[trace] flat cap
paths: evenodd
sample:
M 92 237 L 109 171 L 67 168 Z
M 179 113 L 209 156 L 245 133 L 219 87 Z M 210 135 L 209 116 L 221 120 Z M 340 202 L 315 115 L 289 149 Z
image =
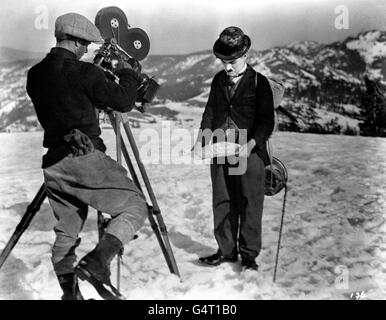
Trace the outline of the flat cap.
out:
M 57 17 L 55 24 L 55 37 L 59 40 L 68 38 L 68 36 L 72 36 L 78 38 L 91 42 L 99 43 L 104 42 L 98 29 L 92 22 L 82 15 L 75 13 L 68 13 Z

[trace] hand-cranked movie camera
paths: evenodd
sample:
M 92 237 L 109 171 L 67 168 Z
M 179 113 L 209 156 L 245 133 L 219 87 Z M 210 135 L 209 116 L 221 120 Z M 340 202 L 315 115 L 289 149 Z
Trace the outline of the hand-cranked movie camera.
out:
M 140 79 L 140 83 L 137 89 L 137 98 L 136 102 L 141 103 L 141 106 L 135 106 L 139 111 L 144 112 L 144 104 L 152 102 L 160 86 L 153 78 L 141 72 L 142 67 L 139 61 L 143 60 L 148 54 L 150 47 L 150 41 L 145 31 L 139 28 L 132 28 L 128 23 L 125 13 L 120 9 L 116 7 L 107 7 L 100 10 L 97 14 L 95 20 L 95 24 L 99 30 L 105 42 L 98 50 L 95 57 L 93 63 L 104 70 L 107 76 L 114 81 L 119 81 L 116 68 L 119 62 L 124 61 L 130 64 L 133 69 L 138 75 Z

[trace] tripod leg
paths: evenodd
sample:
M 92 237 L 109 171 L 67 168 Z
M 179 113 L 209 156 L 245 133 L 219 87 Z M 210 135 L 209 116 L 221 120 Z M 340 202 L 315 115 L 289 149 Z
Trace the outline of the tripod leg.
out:
M 276 257 L 275 262 L 274 272 L 273 281 L 274 283 L 276 280 L 276 276 L 278 261 L 279 257 L 280 245 L 282 233 L 284 218 L 286 201 L 287 193 L 287 185 L 285 185 L 285 191 L 283 201 L 282 213 L 280 226 L 279 233 L 279 237 L 278 241 Z
M 121 139 L 120 122 L 121 122 L 119 117 L 115 117 L 115 125 L 116 131 L 115 129 L 116 137 L 116 147 L 117 161 L 120 165 L 122 163 L 121 154 Z
M 127 165 L 134 182 L 137 187 L 142 191 L 142 189 L 140 183 L 136 174 L 127 149 L 124 143 L 123 137 L 121 135 L 120 137 L 121 145 L 121 149 L 125 159 Z M 117 130 L 115 118 L 114 114 L 110 111 L 108 114 L 109 117 L 115 133 L 117 134 Z
M 169 240 L 167 236 L 167 231 L 160 228 L 155 220 L 153 215 L 157 215 L 158 214 L 154 212 L 153 208 L 149 206 L 149 213 L 148 218 L 151 226 L 154 232 L 159 243 L 164 256 L 168 266 L 170 272 L 177 275 L 179 278 L 180 276 L 179 271 L 176 264 L 173 254 L 168 254 L 172 251 L 171 246 Z
M 117 161 L 121 166 L 122 162 L 122 157 L 121 159 L 122 151 L 121 153 L 122 145 L 122 141 L 121 137 L 120 124 L 121 122 L 119 117 L 115 117 L 115 123 L 116 143 L 116 149 Z M 120 284 L 121 264 L 121 260 L 123 252 L 121 250 L 118 254 L 117 259 L 117 289 L 119 292 L 120 288 Z
M 141 173 L 152 203 L 155 208 L 150 207 L 148 218 L 152 228 L 160 245 L 162 251 L 169 268 L 170 272 L 179 276 L 180 276 L 178 269 L 171 247 L 167 234 L 167 230 L 163 220 L 154 194 L 142 162 L 141 162 L 138 150 L 135 141 L 128 124 L 124 120 L 123 122 L 120 114 L 109 112 L 110 121 L 113 125 L 114 130 L 117 131 L 115 118 L 120 117 L 127 135 L 127 136 Z M 123 142 L 123 138 L 121 136 L 122 146 L 122 151 L 134 182 L 138 188 L 142 191 L 142 189 L 136 173 L 133 166 L 126 148 Z M 155 220 L 153 214 L 157 217 L 158 225 Z
M 46 191 L 44 183 L 39 190 L 37 194 L 31 203 L 27 208 L 26 212 L 17 226 L 14 232 L 9 241 L 3 250 L 0 256 L 0 268 L 2 267 L 15 245 L 29 225 L 35 215 L 39 210 L 41 205 L 47 196 Z
M 138 166 L 149 195 L 151 201 L 153 205 L 153 211 L 157 219 L 157 220 L 167 252 L 167 255 L 165 255 L 168 265 L 170 264 L 171 268 L 171 272 L 179 276 L 180 276 L 179 272 L 172 250 L 169 240 L 166 225 L 165 225 L 156 199 L 148 177 L 144 166 L 140 158 L 139 152 L 130 128 L 127 122 L 123 121 L 122 122 L 134 155 L 137 161 Z M 120 117 L 122 115 L 116 115 Z
M 101 239 L 104 233 L 105 228 L 106 224 L 105 218 L 102 213 L 101 211 L 97 211 L 97 218 L 98 232 L 98 236 L 99 240 Z
M 135 173 L 134 168 L 131 162 L 128 151 L 127 150 L 123 138 L 120 133 L 120 122 L 117 117 L 114 116 L 113 112 L 109 112 L 108 114 L 116 136 L 117 157 L 117 161 L 121 164 L 121 151 L 123 154 L 126 162 L 135 184 L 142 192 L 138 178 Z M 120 251 L 117 258 L 117 289 L 120 290 L 120 283 L 121 263 L 123 252 L 124 251 Z

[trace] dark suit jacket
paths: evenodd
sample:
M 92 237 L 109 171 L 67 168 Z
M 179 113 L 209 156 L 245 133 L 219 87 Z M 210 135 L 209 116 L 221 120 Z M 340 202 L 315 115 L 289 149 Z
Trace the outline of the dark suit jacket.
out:
M 100 136 L 101 132 L 95 110 L 95 106 L 102 108 L 108 107 L 121 112 L 126 112 L 132 109 L 137 96 L 138 76 L 133 70 L 124 69 L 120 75 L 120 83 L 118 84 L 108 79 L 102 70 L 94 65 L 77 60 L 75 54 L 63 48 L 53 48 L 45 58 L 28 71 L 27 82 L 27 91 L 32 101 L 39 120 L 44 130 L 43 146 L 49 149 L 47 153 L 43 158 L 43 167 L 48 167 L 65 157 L 70 151 L 62 138 L 73 129 L 78 129 L 87 135 L 92 141 L 96 149 L 104 152 L 106 148 Z
M 235 122 L 239 129 L 246 129 L 248 142 L 252 138 L 256 141 L 256 145 L 252 152 L 256 152 L 262 159 L 265 165 L 269 164 L 269 157 L 267 152 L 266 143 L 274 128 L 274 112 L 272 92 L 267 78 L 261 74 L 257 72 L 257 87 L 255 83 L 255 76 L 256 72 L 249 64 L 245 73 L 239 83 L 234 95 L 231 99 L 227 87 L 228 76 L 224 70 L 216 74 L 212 82 L 208 101 L 202 119 L 200 129 L 210 129 L 213 131 L 222 127 L 228 116 Z

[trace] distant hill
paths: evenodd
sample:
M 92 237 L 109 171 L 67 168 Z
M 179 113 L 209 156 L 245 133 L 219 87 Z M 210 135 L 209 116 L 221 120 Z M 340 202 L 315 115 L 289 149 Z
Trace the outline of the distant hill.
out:
M 11 62 L 25 60 L 34 59 L 38 59 L 43 58 L 46 54 L 47 53 L 36 52 L 26 51 L 15 49 L 4 47 L 0 47 L 0 63 L 5 62 Z
M 354 134 L 358 133 L 358 124 L 360 120 L 360 98 L 364 88 L 364 74 L 386 86 L 386 31 L 370 30 L 338 42 L 323 44 L 312 41 L 299 41 L 261 51 L 250 50 L 249 63 L 258 71 L 268 76 L 279 78 L 284 82 L 286 89 L 283 105 L 301 121 L 303 127 L 295 129 L 299 131 Z M 157 96 L 157 104 L 167 108 L 167 101 L 184 103 L 193 107 L 203 107 L 206 103 L 212 78 L 222 67 L 210 50 L 193 53 L 181 55 L 150 55 L 142 63 L 144 72 L 154 77 L 162 85 Z M 32 106 L 25 92 L 25 77 L 27 69 L 37 60 L 15 60 L 0 62 L 0 130 L 4 130 L 11 125 L 25 129 L 36 128 L 36 120 Z M 282 129 L 294 129 L 286 118 L 280 120 Z

